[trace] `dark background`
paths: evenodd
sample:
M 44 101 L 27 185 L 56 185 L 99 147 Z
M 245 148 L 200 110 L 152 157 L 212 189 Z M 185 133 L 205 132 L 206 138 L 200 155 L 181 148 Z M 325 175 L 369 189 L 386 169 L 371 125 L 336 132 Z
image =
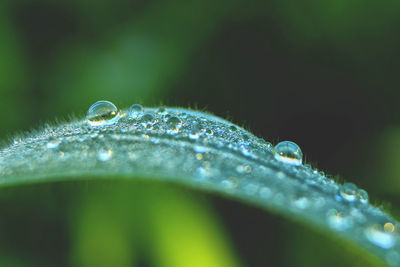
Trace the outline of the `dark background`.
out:
M 399 156 L 400 142 L 399 72 L 400 68 L 400 2 L 393 0 L 383 2 L 364 0 L 319 0 L 241 1 L 237 0 L 169 1 L 90 1 L 86 0 L 54 1 L 16 1 L 2 0 L 0 4 L 0 99 L 2 125 L 0 135 L 3 139 L 56 118 L 67 118 L 72 114 L 83 118 L 88 107 L 97 100 L 106 99 L 124 109 L 134 103 L 150 106 L 162 105 L 199 108 L 233 121 L 272 143 L 290 139 L 302 147 L 306 161 L 334 176 L 338 174 L 368 191 L 372 202 L 387 207 L 396 215 L 400 202 L 400 160 Z M 231 249 L 227 249 L 238 264 L 254 266 L 298 265 L 313 266 L 342 263 L 334 260 L 342 251 L 319 236 L 290 223 L 243 205 L 208 196 L 206 205 L 215 211 L 205 212 L 226 230 Z M 85 264 L 94 263 L 79 258 L 69 232 L 71 218 L 57 204 L 44 213 L 42 202 L 53 201 L 54 190 L 64 190 L 65 199 L 56 203 L 70 203 L 76 190 L 73 186 L 55 185 L 45 189 L 25 189 L 40 192 L 40 200 L 34 192 L 29 198 L 18 192 L 5 193 L 0 207 L 7 216 L 2 216 L 0 228 L 0 244 L 15 244 L 4 251 L 10 261 L 22 257 L 21 265 Z M 142 256 L 130 261 L 128 265 L 163 265 L 144 252 Z M 33 226 L 23 234 L 18 223 L 22 217 Z M 37 247 L 38 237 L 32 233 L 37 231 L 44 232 L 40 240 L 49 246 Z M 8 236 L 2 238 L 1 229 L 12 229 Z M 353 259 L 345 264 L 360 264 Z

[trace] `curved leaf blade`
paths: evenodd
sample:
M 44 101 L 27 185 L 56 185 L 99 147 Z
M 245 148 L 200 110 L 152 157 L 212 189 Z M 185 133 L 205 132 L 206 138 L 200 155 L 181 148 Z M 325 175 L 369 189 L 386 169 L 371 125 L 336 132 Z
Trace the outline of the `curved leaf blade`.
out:
M 119 177 L 127 179 L 141 177 L 147 179 L 169 181 L 182 184 L 198 189 L 215 192 L 256 205 L 326 232 L 330 232 L 364 248 L 393 266 L 400 266 L 399 223 L 380 209 L 362 201 L 347 201 L 338 194 L 341 186 L 308 165 L 292 166 L 274 160 L 272 145 L 227 121 L 211 115 L 190 110 L 171 108 L 167 111 L 163 109 L 150 108 L 145 110 L 152 115 L 150 120 L 144 116 L 132 118 L 123 111 L 117 124 L 91 128 L 84 120 L 77 120 L 56 126 L 48 126 L 23 138 L 18 138 L 0 151 L 0 187 L 49 181 L 80 179 L 91 176 L 100 178 Z M 178 117 L 182 123 L 168 121 L 172 116 Z

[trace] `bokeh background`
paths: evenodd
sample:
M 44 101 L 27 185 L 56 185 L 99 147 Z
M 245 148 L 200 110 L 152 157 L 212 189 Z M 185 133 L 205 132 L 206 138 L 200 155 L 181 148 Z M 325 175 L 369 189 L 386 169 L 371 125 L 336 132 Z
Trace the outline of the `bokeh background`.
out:
M 111 101 L 123 109 L 136 102 L 146 106 L 162 105 L 199 108 L 231 120 L 273 143 L 284 140 L 293 140 L 302 147 L 306 161 L 334 176 L 353 182 L 368 191 L 372 202 L 384 206 L 399 219 L 400 197 L 400 99 L 399 82 L 400 60 L 400 2 L 396 0 L 382 2 L 366 0 L 292 0 L 246 1 L 242 0 L 162 1 L 155 0 L 109 1 L 72 0 L 68 1 L 33 0 L 1 0 L 0 5 L 0 75 L 1 139 L 5 140 L 14 134 L 38 126 L 44 122 L 67 118 L 72 115 L 82 117 L 93 102 L 103 99 Z M 183 189 L 164 185 L 81 182 L 75 184 L 67 183 L 3 190 L 0 194 L 0 266 L 324 266 L 373 264 L 354 256 L 353 250 L 298 225 L 250 207 L 217 197 L 202 195 Z

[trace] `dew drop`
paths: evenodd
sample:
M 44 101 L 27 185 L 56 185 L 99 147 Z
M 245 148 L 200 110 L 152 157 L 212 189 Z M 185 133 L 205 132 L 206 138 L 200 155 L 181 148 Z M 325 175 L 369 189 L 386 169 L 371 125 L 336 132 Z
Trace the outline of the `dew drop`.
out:
M 168 114 L 168 112 L 167 108 L 163 107 L 159 107 L 157 110 L 157 114 L 158 113 L 162 115 L 164 115 Z
M 226 179 L 221 181 L 221 185 L 226 189 L 231 190 L 235 189 L 238 185 L 238 182 L 236 178 L 232 177 L 228 179 Z
M 105 162 L 111 159 L 112 155 L 112 150 L 100 150 L 97 154 L 97 159 L 100 161 Z
M 198 153 L 206 153 L 208 151 L 207 147 L 201 146 L 195 146 L 194 149 L 195 152 Z
M 154 116 L 150 113 L 148 113 L 144 114 L 141 118 L 141 121 L 144 123 L 149 123 L 153 121 L 154 120 Z
M 196 170 L 196 172 L 199 176 L 200 174 L 200 177 L 204 179 L 205 178 L 209 176 L 210 176 L 210 171 L 206 168 L 202 167 L 198 167 Z
M 274 156 L 276 160 L 283 162 L 290 165 L 298 166 L 302 164 L 302 160 L 303 156 L 302 152 L 298 145 L 293 142 L 289 141 L 284 141 L 277 144 L 274 149 Z
M 181 125 L 181 121 L 178 117 L 174 116 L 170 117 L 167 121 L 167 123 L 170 127 L 171 126 L 175 127 Z
M 353 202 L 357 199 L 358 189 L 356 185 L 352 183 L 344 183 L 340 188 L 339 192 L 341 197 L 345 200 L 349 202 Z
M 299 198 L 298 198 L 294 200 L 293 200 L 292 204 L 297 208 L 303 210 L 309 207 L 310 203 L 309 199 L 305 197 L 301 197 Z
M 365 230 L 364 233 L 367 239 L 372 243 L 376 245 L 385 249 L 388 249 L 394 246 L 396 240 L 393 234 L 394 233 L 387 230 L 393 230 L 394 232 L 394 227 L 389 229 L 388 228 L 378 224 L 375 224 Z
M 249 165 L 237 165 L 236 167 L 236 171 L 241 174 L 248 173 L 249 173 L 253 170 L 252 169 Z
M 113 103 L 106 101 L 99 101 L 95 103 L 89 108 L 89 109 L 86 116 L 88 122 L 90 126 L 99 126 L 108 125 L 116 123 L 119 119 L 119 112 L 117 108 Z
M 129 116 L 132 118 L 137 118 L 144 114 L 144 109 L 141 105 L 137 104 L 134 104 L 130 107 L 129 112 Z
M 244 188 L 245 193 L 249 195 L 254 195 L 256 194 L 258 189 L 259 189 L 257 185 L 250 183 L 251 184 L 247 184 Z
M 327 222 L 329 226 L 333 229 L 340 231 L 343 231 L 347 229 L 352 226 L 353 222 L 351 218 L 343 215 L 335 209 L 332 209 L 328 211 L 327 216 Z
M 360 203 L 364 204 L 368 203 L 368 198 L 369 200 L 368 194 L 365 190 L 361 189 L 360 188 L 357 192 L 357 196 L 359 201 L 360 201 Z
M 46 145 L 47 148 L 50 149 L 56 149 L 58 148 L 60 143 L 62 143 L 58 140 L 55 139 L 53 140 L 48 141 L 48 143 Z
M 214 133 L 212 129 L 206 129 L 205 132 L 206 135 L 210 136 L 214 135 Z
M 384 224 L 384 231 L 388 233 L 391 233 L 395 231 L 395 226 L 390 222 L 388 222 Z
M 228 128 L 233 131 L 237 131 L 238 129 L 236 126 L 232 125 Z
M 195 125 L 191 130 L 188 136 L 189 136 L 189 139 L 193 140 L 197 140 L 200 136 L 201 131 L 197 125 Z
M 171 116 L 167 121 L 168 133 L 170 134 L 174 134 L 178 133 L 182 125 L 182 124 L 181 120 L 177 117 L 175 116 Z
M 259 192 L 260 197 L 266 199 L 270 198 L 272 195 L 272 190 L 268 187 L 262 187 Z

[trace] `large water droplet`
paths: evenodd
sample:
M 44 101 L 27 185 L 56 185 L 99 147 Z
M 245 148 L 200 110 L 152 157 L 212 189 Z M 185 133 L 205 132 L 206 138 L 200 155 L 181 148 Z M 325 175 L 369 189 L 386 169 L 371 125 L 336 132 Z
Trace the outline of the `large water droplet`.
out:
M 109 125 L 115 123 L 119 120 L 119 112 L 117 108 L 113 103 L 106 101 L 99 101 L 95 103 L 89 108 L 89 109 L 86 116 L 88 122 L 90 126 L 98 126 Z
M 274 156 L 276 160 L 283 162 L 290 165 L 298 166 L 302 164 L 302 160 L 303 156 L 302 152 L 299 146 L 293 142 L 289 141 L 284 141 L 277 144 L 274 149 Z
M 141 105 L 137 104 L 134 104 L 130 107 L 129 112 L 129 116 L 132 118 L 137 118 L 144 114 L 144 109 Z
M 345 200 L 349 202 L 353 202 L 357 199 L 357 195 L 358 189 L 356 185 L 352 183 L 344 183 L 340 188 L 339 192 L 341 197 Z
M 390 248 L 394 246 L 396 240 L 393 234 L 394 229 L 395 230 L 394 225 L 392 229 L 392 227 L 384 227 L 381 225 L 377 224 L 370 227 L 365 230 L 364 233 L 368 240 L 372 243 L 378 246 L 386 249 Z

